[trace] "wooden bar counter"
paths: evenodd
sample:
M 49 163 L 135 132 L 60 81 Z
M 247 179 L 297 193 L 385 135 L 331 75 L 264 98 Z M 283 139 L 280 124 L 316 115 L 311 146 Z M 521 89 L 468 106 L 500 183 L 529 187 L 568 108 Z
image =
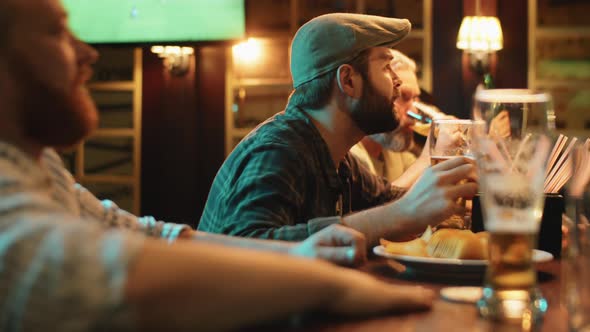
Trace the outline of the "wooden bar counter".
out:
M 522 326 L 496 323 L 482 319 L 478 314 L 475 305 L 450 302 L 439 297 L 435 301 L 432 309 L 428 311 L 386 315 L 361 319 L 353 319 L 316 314 L 292 319 L 287 323 L 283 323 L 264 328 L 259 327 L 251 331 L 296 331 L 341 332 L 352 331 L 356 332 L 365 331 L 377 332 L 382 331 L 396 331 L 400 332 L 413 331 L 467 331 L 474 332 L 519 331 L 523 330 Z M 537 265 L 539 283 L 542 293 L 548 301 L 549 307 L 542 323 L 532 327 L 530 331 L 539 331 L 554 332 L 567 331 L 567 317 L 566 312 L 560 303 L 561 273 L 561 264 L 559 260 L 555 260 Z M 405 276 L 404 266 L 394 261 L 379 257 L 372 257 L 366 264 L 359 269 L 391 284 L 410 285 L 420 285 L 433 290 L 438 293 L 442 288 L 449 286 L 481 286 L 479 281 L 436 282 L 438 281 Z

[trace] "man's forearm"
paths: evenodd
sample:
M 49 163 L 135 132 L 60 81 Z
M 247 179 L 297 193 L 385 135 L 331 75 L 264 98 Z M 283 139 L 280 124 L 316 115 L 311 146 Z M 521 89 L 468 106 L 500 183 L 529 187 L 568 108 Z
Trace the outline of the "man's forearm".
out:
M 182 240 L 171 247 L 158 241 L 147 241 L 141 253 L 128 273 L 126 288 L 126 301 L 136 309 L 139 319 L 139 329 L 158 330 L 192 330 L 196 328 L 209 331 L 233 329 L 258 322 L 285 317 L 290 313 L 316 309 L 327 306 L 346 285 L 338 281 L 335 268 L 326 263 L 305 261 L 280 255 L 246 250 L 237 250 L 209 244 L 198 244 Z
M 412 186 L 421 175 L 428 166 L 430 166 L 430 160 L 425 158 L 421 156 L 421 157 L 416 160 L 403 174 L 392 182 L 392 184 L 399 187 L 408 188 Z
M 192 238 L 201 243 L 206 243 L 217 244 L 227 246 L 244 248 L 282 253 L 288 253 L 295 246 L 294 242 L 281 241 L 277 240 L 262 240 L 256 239 L 235 237 L 217 234 L 213 234 L 199 231 L 194 231 Z
M 271 215 L 255 214 L 249 214 L 245 212 L 241 219 L 232 223 L 231 226 L 222 228 L 218 227 L 206 229 L 203 230 L 217 234 L 221 232 L 234 236 L 264 240 L 273 240 L 293 242 L 294 241 L 303 241 L 313 234 L 331 225 L 340 223 L 340 216 L 322 217 L 311 219 L 301 222 L 285 218 L 276 218 Z
M 402 208 L 403 202 L 398 201 L 389 203 L 376 207 L 345 216 L 341 219 L 343 224 L 356 230 L 365 235 L 367 241 L 367 245 L 369 249 L 378 244 L 380 238 L 392 239 L 393 240 L 403 238 L 409 235 L 414 234 L 419 231 L 412 222 L 407 213 L 403 212 Z

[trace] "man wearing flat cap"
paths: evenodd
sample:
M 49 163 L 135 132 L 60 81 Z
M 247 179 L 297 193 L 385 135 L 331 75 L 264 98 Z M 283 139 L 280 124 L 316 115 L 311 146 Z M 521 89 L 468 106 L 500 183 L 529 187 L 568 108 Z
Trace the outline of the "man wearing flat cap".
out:
M 342 224 L 364 233 L 369 247 L 376 245 L 380 237 L 396 239 L 423 231 L 427 225 L 435 225 L 454 213 L 462 213 L 462 207 L 455 203 L 458 197 L 470 197 L 476 193 L 476 185 L 471 182 L 459 184 L 461 180 L 474 177 L 474 166 L 464 159 L 456 158 L 428 168 L 411 188 L 397 187 L 374 175 L 349 154 L 349 149 L 367 135 L 394 130 L 399 124 L 393 109 L 401 82 L 391 67 L 393 57 L 391 48 L 407 36 L 411 28 L 409 20 L 366 15 L 338 13 L 319 16 L 306 23 L 297 31 L 291 46 L 291 71 L 294 88 L 285 111 L 279 113 L 265 121 L 240 142 L 221 167 L 213 183 L 199 227 L 203 231 L 269 239 L 301 240 L 331 224 Z

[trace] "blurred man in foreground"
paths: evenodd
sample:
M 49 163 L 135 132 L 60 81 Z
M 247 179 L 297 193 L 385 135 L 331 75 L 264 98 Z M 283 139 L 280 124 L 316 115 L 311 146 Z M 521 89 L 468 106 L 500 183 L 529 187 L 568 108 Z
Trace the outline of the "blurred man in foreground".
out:
M 365 245 L 363 236 L 342 227 L 332 227 L 301 243 L 287 244 L 282 242 L 244 240 L 196 233 L 186 226 L 159 222 L 150 217 L 139 218 L 119 209 L 110 201 L 101 202 L 74 181 L 53 149 L 76 145 L 97 126 L 97 111 L 84 86 L 91 74 L 90 65 L 98 58 L 95 50 L 75 38 L 67 27 L 67 16 L 58 0 L 2 0 L 0 4 L 0 331 L 179 330 L 225 330 L 312 310 L 352 315 L 372 314 L 401 308 L 405 310 L 429 307 L 433 293 L 421 289 L 387 285 L 359 272 L 338 268 L 326 263 L 292 258 L 280 252 L 303 256 L 318 256 L 342 263 L 351 263 L 362 256 Z M 199 243 L 212 242 L 279 252 L 270 253 Z M 174 241 L 180 237 L 204 241 Z

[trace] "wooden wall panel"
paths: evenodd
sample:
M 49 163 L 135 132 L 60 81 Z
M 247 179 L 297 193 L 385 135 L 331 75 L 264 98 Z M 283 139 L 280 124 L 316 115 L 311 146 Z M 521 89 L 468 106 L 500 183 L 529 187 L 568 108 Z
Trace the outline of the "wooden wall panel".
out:
M 497 14 L 503 28 L 504 48 L 497 53 L 498 59 L 496 74 L 496 87 L 501 88 L 527 88 L 528 42 L 528 14 L 527 1 L 498 0 L 498 6 Z
M 444 112 L 463 118 L 469 118 L 471 114 L 471 107 L 473 94 L 480 79 L 470 70 L 468 56 L 456 48 L 456 39 L 463 15 L 475 15 L 475 0 L 450 0 L 446 1 L 433 1 L 433 95 L 436 103 Z M 504 48 L 492 57 L 491 68 L 496 88 L 523 88 L 527 86 L 527 1 L 491 0 L 482 0 L 480 9 L 481 15 L 498 15 L 502 25 L 504 38 Z
M 195 227 L 201 214 L 209 188 L 217 169 L 223 161 L 224 145 L 223 139 L 225 88 L 225 46 L 204 46 L 195 48 L 195 54 L 189 71 L 185 76 L 177 77 L 172 76 L 164 69 L 162 60 L 144 48 L 143 116 L 142 175 L 142 214 L 152 215 L 162 220 L 188 223 Z
M 463 94 L 463 85 L 461 73 L 461 56 L 462 52 L 456 48 L 456 39 L 463 15 L 463 5 L 462 0 L 448 0 L 446 1 L 433 1 L 432 47 L 433 53 L 432 57 L 433 63 L 433 93 L 434 101 L 440 108 L 444 112 L 460 117 L 464 117 L 468 116 L 465 104 L 465 98 Z

